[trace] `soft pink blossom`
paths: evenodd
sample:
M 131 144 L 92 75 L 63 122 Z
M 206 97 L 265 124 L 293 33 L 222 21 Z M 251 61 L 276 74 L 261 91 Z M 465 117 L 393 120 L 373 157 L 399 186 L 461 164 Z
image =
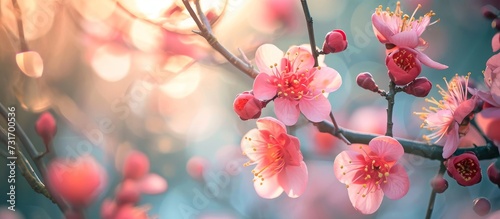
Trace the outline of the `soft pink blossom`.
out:
M 305 190 L 308 182 L 308 171 L 301 152 L 299 139 L 293 136 L 287 134 L 285 125 L 279 121 L 270 117 L 266 117 L 257 120 L 257 129 L 250 130 L 243 138 L 241 142 L 241 148 L 243 152 L 250 160 L 244 166 L 256 165 L 252 172 L 254 175 L 254 186 L 257 193 L 261 197 L 270 199 L 278 197 L 284 190 L 289 197 L 296 198 L 300 196 Z
M 43 112 L 39 117 L 35 124 L 35 130 L 39 136 L 43 139 L 45 145 L 47 148 L 51 144 L 52 140 L 55 136 L 57 131 L 57 126 L 56 121 L 50 112 Z
M 342 183 L 346 184 L 350 200 L 353 206 L 363 214 L 372 214 L 380 207 L 384 195 L 391 199 L 399 199 L 406 195 L 409 189 L 409 179 L 405 169 L 398 161 L 404 155 L 404 150 L 402 146 L 398 141 L 391 137 L 385 136 L 380 136 L 371 140 L 368 146 L 363 146 L 359 145 L 351 150 L 341 152 L 335 159 L 333 167 L 336 176 Z
M 466 186 L 470 186 L 479 183 L 482 179 L 481 169 L 477 156 L 472 152 L 466 152 L 457 156 L 453 156 L 445 161 L 445 165 L 449 176 L 456 180 L 459 185 Z
M 420 51 L 424 50 L 427 46 L 427 42 L 420 37 L 427 27 L 435 23 L 430 22 L 431 17 L 435 15 L 432 11 L 417 19 L 414 17 L 417 11 L 421 6 L 419 4 L 411 16 L 404 14 L 401 10 L 400 2 L 398 2 L 395 11 L 385 10 L 380 5 L 372 16 L 372 23 L 375 34 L 381 43 L 384 43 L 388 49 L 396 48 L 408 47 L 408 50 L 414 50 L 417 59 L 425 65 L 438 69 L 446 69 L 447 66 L 436 62 L 431 59 L 425 54 Z
M 389 54 L 386 58 L 386 65 L 388 69 L 389 78 L 397 85 L 405 85 L 413 81 L 421 72 L 421 66 L 420 62 L 417 58 L 418 54 L 417 54 L 416 50 L 405 47 L 397 49 Z
M 486 64 L 486 68 L 484 71 L 484 82 L 487 87 L 487 91 L 476 90 L 470 92 L 476 92 L 477 97 L 478 96 L 493 107 L 500 107 L 500 54 L 496 54 L 489 59 Z
M 435 144 L 445 137 L 445 143 L 443 147 L 443 158 L 449 158 L 456 150 L 458 148 L 460 137 L 464 136 L 468 131 L 468 123 L 473 115 L 472 113 L 476 105 L 476 97 L 474 96 L 469 100 L 467 90 L 469 75 L 465 76 L 460 76 L 456 75 L 451 81 L 445 81 L 447 85 L 445 89 L 438 85 L 439 92 L 442 96 L 442 100 L 439 101 L 434 98 L 426 98 L 426 102 L 436 105 L 428 108 L 423 108 L 424 112 L 416 112 L 415 114 L 420 116 L 423 121 L 422 127 L 432 131 L 432 133 L 423 136 L 425 140 L 429 141 L 436 138 Z
M 285 54 L 275 46 L 270 44 L 266 44 L 259 47 L 256 53 L 256 64 L 261 72 L 256 78 L 254 82 L 253 89 L 255 97 L 263 101 L 274 99 L 276 117 L 286 125 L 294 125 L 298 120 L 301 111 L 307 119 L 313 122 L 319 122 L 327 119 L 331 110 L 331 106 L 328 99 L 323 95 L 337 90 L 341 86 L 342 82 L 340 74 L 334 69 L 327 67 L 314 67 L 314 60 L 310 50 L 307 46 L 292 46 Z
M 133 150 L 128 155 L 125 160 L 123 167 L 123 172 L 125 180 L 129 179 L 133 182 L 137 190 L 143 193 L 153 195 L 162 193 L 166 191 L 168 186 L 167 181 L 162 177 L 158 175 L 153 173 L 149 173 L 149 166 L 150 168 L 149 158 L 144 154 L 142 152 Z
M 54 159 L 48 166 L 47 170 L 48 178 L 48 185 L 50 189 L 74 207 L 86 207 L 102 192 L 107 181 L 106 173 L 99 163 L 92 157 L 87 155 L 76 158 L 75 160 L 58 158 Z

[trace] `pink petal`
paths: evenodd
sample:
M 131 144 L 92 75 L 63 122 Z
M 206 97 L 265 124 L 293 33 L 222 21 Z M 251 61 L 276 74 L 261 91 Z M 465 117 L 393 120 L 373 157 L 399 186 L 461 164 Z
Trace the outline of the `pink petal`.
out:
M 375 13 L 374 13 L 371 18 L 375 33 L 381 42 L 383 43 L 384 39 L 390 39 L 390 37 L 394 35 L 394 33 L 387 25 L 380 16 L 379 16 Z M 380 36 L 376 33 L 380 33 Z
M 442 154 L 445 159 L 450 157 L 457 149 L 459 142 L 458 123 L 454 122 L 454 123 L 451 129 L 448 130 L 448 134 L 446 136 L 446 142 L 444 146 L 443 147 L 443 152 Z
M 427 66 L 432 68 L 441 70 L 444 69 L 448 68 L 449 67 L 440 63 L 436 62 L 428 57 L 427 55 L 417 50 L 418 56 L 417 54 L 417 58 L 421 61 L 420 62 Z
M 331 106 L 330 103 L 326 97 L 322 95 L 318 95 L 317 97 L 310 99 L 303 99 L 299 102 L 299 106 L 300 110 L 304 115 L 307 119 L 313 122 L 320 122 L 329 118 L 329 114 L 331 110 Z
M 292 198 L 296 198 L 300 196 L 305 190 L 307 186 L 308 180 L 308 172 L 306 164 L 302 160 L 300 166 L 286 166 L 278 176 L 278 181 L 281 186 L 288 195 L 288 196 Z
M 418 35 L 419 36 L 423 35 L 422 34 L 425 30 L 428 25 L 429 25 L 431 18 L 430 16 L 423 16 L 422 20 L 420 21 L 413 21 L 413 24 L 416 25 L 416 28 L 412 28 L 415 29 Z
M 276 119 L 271 117 L 263 117 L 265 118 L 258 119 L 256 123 L 259 130 L 267 130 L 273 134 L 274 136 L 278 136 L 283 133 L 286 133 L 286 127 L 283 123 Z
M 258 74 L 254 81 L 253 88 L 253 92 L 255 97 L 260 100 L 267 100 L 271 99 L 276 95 L 278 87 L 270 83 L 272 79 L 272 77 L 266 74 L 261 73 L 259 74 Z
M 500 50 L 500 33 L 498 33 L 494 35 L 492 39 L 492 46 L 493 52 L 495 52 L 499 50 Z
M 373 152 L 383 159 L 388 162 L 391 162 L 399 160 L 404 154 L 404 150 L 401 144 L 395 139 L 391 137 L 385 136 L 380 136 L 373 139 L 369 142 L 369 146 L 372 151 Z
M 166 191 L 168 186 L 167 181 L 162 177 L 156 174 L 148 174 L 148 175 L 139 181 L 139 188 L 141 192 L 146 194 L 153 195 L 162 193 Z
M 456 122 L 460 124 L 463 120 L 466 117 L 473 111 L 476 105 L 476 98 L 471 98 L 473 99 L 469 99 L 459 104 L 459 106 L 458 106 L 453 114 L 453 117 Z
M 335 91 L 340 88 L 340 87 L 342 83 L 342 78 L 341 76 L 335 69 L 327 67 L 322 67 L 317 69 L 316 69 L 314 73 L 314 79 L 310 84 L 309 86 L 320 91 L 323 90 L 328 93 Z
M 405 47 L 416 48 L 419 44 L 419 37 L 416 31 L 414 30 L 410 30 L 401 32 L 395 34 L 389 38 L 390 42 L 398 46 L 399 47 Z
M 312 68 L 314 65 L 314 59 L 311 53 L 310 45 L 309 47 L 305 46 L 293 46 L 291 47 L 290 47 L 285 56 L 285 57 L 289 59 L 292 67 L 291 71 L 297 71 L 297 69 L 303 70 Z
M 261 150 L 257 150 L 263 148 L 267 148 L 267 142 L 262 138 L 261 133 L 258 129 L 253 129 L 246 133 L 245 135 L 242 139 L 241 142 L 241 146 L 242 152 L 246 154 L 250 160 L 257 161 L 261 159 L 264 155 Z
M 353 181 L 359 174 L 364 174 L 364 168 L 366 163 L 363 155 L 357 152 L 348 150 L 340 153 L 335 158 L 333 167 L 336 178 L 342 183 L 350 185 Z
M 289 142 L 285 147 L 287 154 L 285 159 L 287 160 L 287 164 L 298 166 L 300 165 L 303 160 L 303 158 L 302 154 L 300 150 L 300 142 L 298 138 L 294 136 L 288 135 L 288 137 L 290 140 Z
M 409 188 L 410 184 L 408 175 L 405 169 L 402 165 L 398 164 L 396 164 L 390 169 L 389 174 L 387 178 L 387 183 L 383 183 L 382 182 L 381 187 L 385 195 L 390 199 L 399 199 L 406 195 L 409 190 Z
M 478 114 L 477 114 L 475 118 L 478 125 L 488 138 L 489 138 L 495 142 L 499 142 L 500 140 L 500 133 L 498 130 L 498 128 L 500 124 L 500 108 L 495 108 L 490 108 L 484 109 Z M 498 143 L 497 146 L 499 145 Z
M 298 120 L 300 113 L 299 107 L 297 101 L 292 101 L 285 98 L 278 98 L 274 100 L 275 107 L 274 110 L 276 115 L 278 119 L 288 126 L 294 125 Z
M 265 181 L 255 180 L 254 183 L 254 187 L 258 195 L 263 198 L 269 199 L 273 199 L 279 196 L 283 191 L 283 189 L 278 182 L 278 178 L 276 174 L 271 177 L 266 178 Z
M 16 54 L 16 62 L 20 70 L 25 74 L 30 77 L 34 78 L 38 78 L 42 76 L 44 67 L 44 64 L 42 59 L 38 52 L 34 51 L 25 51 L 27 52 L 23 52 Z
M 283 58 L 283 52 L 279 48 L 274 45 L 270 44 L 263 44 L 257 49 L 255 57 L 256 64 L 258 68 L 261 72 L 265 72 L 266 74 L 273 75 L 272 71 L 269 66 L 274 66 L 275 64 L 279 65 L 280 63 L 281 58 Z
M 371 184 L 365 189 L 362 184 L 353 184 L 349 185 L 348 192 L 349 198 L 354 208 L 355 208 L 364 214 L 371 214 L 378 210 L 382 202 L 384 194 L 382 190 L 374 188 Z M 365 197 L 362 196 L 365 195 Z
M 492 74 L 492 82 L 490 92 L 492 97 L 495 102 L 496 103 L 491 105 L 500 105 L 500 73 L 496 73 L 498 74 Z
M 496 107 L 500 107 L 500 103 L 497 103 L 493 98 L 491 94 L 492 93 L 485 92 L 477 89 L 470 93 L 477 96 L 483 100 Z

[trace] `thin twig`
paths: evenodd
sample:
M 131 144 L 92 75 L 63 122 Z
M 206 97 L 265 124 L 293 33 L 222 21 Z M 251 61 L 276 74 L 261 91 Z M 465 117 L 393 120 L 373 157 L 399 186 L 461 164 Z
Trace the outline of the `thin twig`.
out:
M 29 51 L 29 49 L 25 38 L 24 31 L 24 27 L 22 19 L 22 12 L 17 1 L 18 0 L 12 0 L 12 2 L 15 14 L 17 24 L 18 32 L 20 43 L 20 52 L 24 52 Z
M 346 139 L 338 125 L 336 121 L 332 112 L 330 110 L 330 114 L 329 115 L 333 125 L 334 125 L 335 130 L 335 134 L 334 135 L 343 141 L 348 145 L 352 144 L 351 143 L 350 141 Z
M 388 103 L 387 114 L 387 126 L 385 135 L 388 136 L 392 137 L 393 135 L 393 123 L 392 119 L 393 115 L 393 109 L 395 101 L 395 93 L 396 95 L 395 83 L 391 81 L 389 85 L 389 93 L 385 96 Z
M 437 194 L 435 190 L 433 188 L 431 192 L 431 193 L 427 210 L 426 217 L 424 218 L 429 219 L 431 218 L 434 207 L 434 206 L 436 195 Z M 442 175 L 445 172 L 446 168 L 443 163 L 444 162 L 440 162 L 440 169 L 439 167 L 438 175 Z
M 316 67 L 319 65 L 318 61 L 318 57 L 319 53 L 316 48 L 316 44 L 314 35 L 313 20 L 312 16 L 310 14 L 307 2 L 307 0 L 301 0 L 302 6 L 307 24 L 308 33 L 311 49 L 312 54 L 315 62 L 314 67 Z
M 198 15 L 200 19 L 204 25 L 203 26 L 208 33 L 212 34 L 212 29 L 210 23 L 208 19 L 203 12 L 201 8 L 200 1 L 201 0 L 195 0 L 195 4 L 197 11 Z

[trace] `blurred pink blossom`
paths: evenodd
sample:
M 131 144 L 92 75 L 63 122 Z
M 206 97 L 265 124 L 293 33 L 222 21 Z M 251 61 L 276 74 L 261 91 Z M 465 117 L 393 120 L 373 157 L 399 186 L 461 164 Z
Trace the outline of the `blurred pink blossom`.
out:
M 125 179 L 130 179 L 134 182 L 137 189 L 143 193 L 152 195 L 162 193 L 166 191 L 168 186 L 166 180 L 162 177 L 158 175 L 153 173 L 149 173 L 149 169 L 150 165 L 149 158 L 144 154 L 142 152 L 133 150 L 128 155 L 125 161 L 123 168 L 123 172 Z
M 275 106 L 274 110 L 278 119 L 286 125 L 294 125 L 298 120 L 301 111 L 307 119 L 313 122 L 319 122 L 327 119 L 332 107 L 324 94 L 335 91 L 341 86 L 342 82 L 340 74 L 334 69 L 327 67 L 314 67 L 314 59 L 308 46 L 292 46 L 285 55 L 280 49 L 273 45 L 269 44 L 261 45 L 257 50 L 255 59 L 258 67 L 261 72 L 256 78 L 254 82 L 253 89 L 255 97 L 263 101 L 274 99 Z
M 209 165 L 209 161 L 206 158 L 198 156 L 192 156 L 188 161 L 186 166 L 186 170 L 189 175 L 194 179 L 198 180 L 202 180 L 203 179 L 203 175 L 207 169 Z
M 104 169 L 100 165 L 93 157 L 86 155 L 76 158 L 75 160 L 59 158 L 54 159 L 48 166 L 48 184 L 53 192 L 57 194 L 66 201 L 75 207 L 86 207 L 102 192 L 107 180 L 107 176 Z
M 293 136 L 287 134 L 285 126 L 279 121 L 270 117 L 266 117 L 257 120 L 257 129 L 250 130 L 243 138 L 241 142 L 241 148 L 243 152 L 250 160 L 244 166 L 257 165 L 252 171 L 254 175 L 254 186 L 257 193 L 261 197 L 270 199 L 278 197 L 284 190 L 289 197 L 296 198 L 300 196 L 305 190 L 308 182 L 308 171 L 301 152 L 299 139 Z
M 54 118 L 50 112 L 43 112 L 39 117 L 35 124 L 35 130 L 39 136 L 43 139 L 44 143 L 48 148 L 50 144 L 51 144 L 52 140 L 56 134 L 57 130 L 57 126 L 56 122 Z
M 385 136 L 380 136 L 371 140 L 368 146 L 359 145 L 351 150 L 341 152 L 335 159 L 333 167 L 336 176 L 338 180 L 346 185 L 350 200 L 354 208 L 365 214 L 371 214 L 378 210 L 382 202 L 384 194 L 391 199 L 399 199 L 406 195 L 409 189 L 409 178 L 402 164 L 397 163 L 404 153 L 403 147 L 398 141 L 391 137 Z

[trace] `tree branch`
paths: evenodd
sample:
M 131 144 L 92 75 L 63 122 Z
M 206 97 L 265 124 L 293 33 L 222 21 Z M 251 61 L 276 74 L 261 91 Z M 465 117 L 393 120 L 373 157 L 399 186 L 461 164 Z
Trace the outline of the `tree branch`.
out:
M 12 0 L 12 2 L 16 19 L 17 24 L 18 34 L 20 42 L 20 52 L 24 52 L 29 51 L 29 49 L 25 38 L 24 31 L 24 27 L 22 19 L 22 12 L 17 1 L 18 0 Z
M 393 123 L 392 119 L 393 115 L 393 109 L 395 101 L 395 93 L 396 95 L 395 83 L 391 81 L 389 85 L 389 93 L 385 96 L 388 103 L 387 114 L 387 126 L 385 135 L 388 136 L 393 137 Z
M 435 199 L 437 194 L 435 190 L 433 188 L 431 194 L 428 206 L 426 216 L 426 217 L 424 218 L 429 219 L 431 218 L 434 207 Z M 445 172 L 446 168 L 443 163 L 442 161 L 440 164 L 440 167 L 438 171 L 438 175 L 442 175 Z
M 301 0 L 302 6 L 307 24 L 308 33 L 311 49 L 312 54 L 315 62 L 314 67 L 317 67 L 319 63 L 318 62 L 318 57 L 320 53 L 318 52 L 316 48 L 316 44 L 314 35 L 313 20 L 312 16 L 310 14 L 309 9 L 307 4 L 307 0 Z

